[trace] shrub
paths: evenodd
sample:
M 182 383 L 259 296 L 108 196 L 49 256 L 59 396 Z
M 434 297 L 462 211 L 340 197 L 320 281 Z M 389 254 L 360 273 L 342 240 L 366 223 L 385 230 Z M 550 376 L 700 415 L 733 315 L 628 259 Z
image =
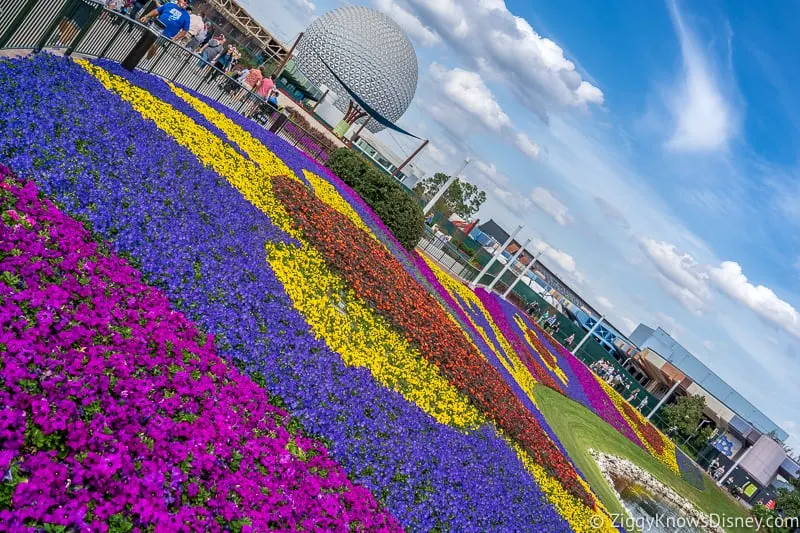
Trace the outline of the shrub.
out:
M 328 168 L 361 196 L 406 249 L 411 250 L 416 246 L 424 232 L 424 218 L 422 210 L 418 203 L 393 179 L 372 166 L 359 154 L 350 149 L 342 148 L 333 152 L 327 163 Z

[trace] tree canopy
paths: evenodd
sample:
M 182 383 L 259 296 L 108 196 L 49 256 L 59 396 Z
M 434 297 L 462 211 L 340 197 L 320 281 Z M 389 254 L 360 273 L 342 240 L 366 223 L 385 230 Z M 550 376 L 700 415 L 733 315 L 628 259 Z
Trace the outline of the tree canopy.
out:
M 662 415 L 668 427 L 675 428 L 679 436 L 690 440 L 689 444 L 698 449 L 705 446 L 713 433 L 713 425 L 706 425 L 700 427 L 703 417 L 703 411 L 705 407 L 705 397 L 699 396 L 687 396 L 681 397 L 674 403 L 664 408 Z
M 457 178 L 436 205 L 435 208 L 439 211 L 446 214 L 455 214 L 466 220 L 471 219 L 479 210 L 481 206 L 486 200 L 486 193 L 470 183 Z M 419 182 L 414 188 L 414 192 L 426 202 L 430 201 L 451 176 L 443 173 L 437 173 Z
M 409 250 L 413 249 L 423 235 L 425 226 L 422 209 L 415 199 L 394 179 L 373 167 L 365 158 L 348 148 L 340 148 L 333 153 L 325 165 L 357 193 L 372 209 L 405 248 Z

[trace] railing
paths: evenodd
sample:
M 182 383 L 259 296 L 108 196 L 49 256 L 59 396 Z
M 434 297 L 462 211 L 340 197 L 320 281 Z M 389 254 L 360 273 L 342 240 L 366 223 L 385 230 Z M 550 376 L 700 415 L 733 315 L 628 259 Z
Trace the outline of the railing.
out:
M 94 0 L 0 0 L 0 48 L 37 52 L 47 50 L 69 56 L 73 54 L 91 58 L 103 58 L 126 64 L 126 60 L 135 62 L 135 67 L 196 91 L 240 113 L 249 115 L 253 120 L 321 163 L 325 163 L 334 147 L 330 141 L 296 124 L 261 97 L 207 62 L 197 54 L 175 42 L 160 36 L 160 30 L 154 25 L 146 25 L 118 12 L 107 9 Z M 143 53 L 140 59 L 135 52 L 137 49 Z
M 467 262 L 467 258 L 454 246 L 426 228 L 426 232 L 418 244 L 417 247 L 439 263 L 449 272 L 465 281 L 469 282 L 475 279 L 479 273 L 477 269 Z

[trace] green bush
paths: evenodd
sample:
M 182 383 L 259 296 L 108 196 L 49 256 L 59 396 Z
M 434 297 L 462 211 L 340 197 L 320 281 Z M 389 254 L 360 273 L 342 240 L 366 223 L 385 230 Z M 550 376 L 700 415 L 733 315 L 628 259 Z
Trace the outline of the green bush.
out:
M 333 152 L 327 163 L 328 168 L 354 190 L 372 209 L 405 248 L 409 250 L 414 248 L 424 233 L 424 215 L 418 202 L 407 193 L 399 183 L 371 165 L 365 158 L 351 149 L 341 148 Z

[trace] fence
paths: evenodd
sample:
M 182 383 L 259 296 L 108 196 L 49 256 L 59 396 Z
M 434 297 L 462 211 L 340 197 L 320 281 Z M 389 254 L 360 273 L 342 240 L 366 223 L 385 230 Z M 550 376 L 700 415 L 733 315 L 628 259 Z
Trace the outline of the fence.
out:
M 468 258 L 459 250 L 454 246 L 439 236 L 433 233 L 430 229 L 426 228 L 426 232 L 420 241 L 417 246 L 427 254 L 442 265 L 446 270 L 465 281 L 469 282 L 475 279 L 479 273 L 477 269 L 468 262 Z
M 258 95 L 207 62 L 194 52 L 160 35 L 160 30 L 154 25 L 146 25 L 123 14 L 106 8 L 94 0 L 0 0 L 0 48 L 38 52 L 45 49 L 68 55 L 74 54 L 91 58 L 103 58 L 119 62 L 134 61 L 137 68 L 196 91 L 238 112 L 251 116 L 255 121 L 319 162 L 324 164 L 335 147 L 331 141 L 294 123 Z M 141 59 L 137 58 L 136 50 L 141 51 Z

